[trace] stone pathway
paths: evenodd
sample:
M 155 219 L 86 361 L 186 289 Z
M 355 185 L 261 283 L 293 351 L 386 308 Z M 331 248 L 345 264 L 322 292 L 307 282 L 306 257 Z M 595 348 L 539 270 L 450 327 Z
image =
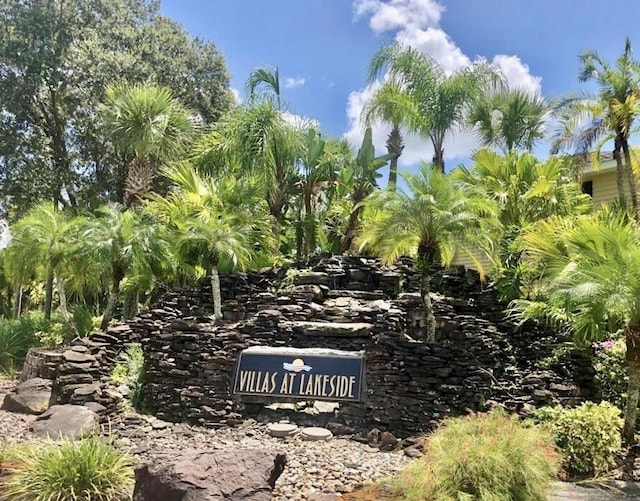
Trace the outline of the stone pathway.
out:
M 553 495 L 551 496 L 550 501 L 612 501 L 640 499 L 640 484 L 624 482 L 616 482 L 609 488 L 588 487 L 580 485 L 559 482 Z

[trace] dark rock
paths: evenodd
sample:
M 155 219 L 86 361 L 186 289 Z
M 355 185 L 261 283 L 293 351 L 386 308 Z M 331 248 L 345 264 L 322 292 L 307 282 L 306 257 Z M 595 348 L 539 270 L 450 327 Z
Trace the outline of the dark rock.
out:
M 46 411 L 54 400 L 52 392 L 52 381 L 40 378 L 33 378 L 17 385 L 13 391 L 5 396 L 3 404 L 1 408 L 11 412 L 17 412 L 31 414 L 41 414 Z
M 92 433 L 96 431 L 98 426 L 98 415 L 89 408 L 82 406 L 65 404 L 67 405 L 53 405 L 32 424 L 30 429 L 36 437 L 56 439 L 62 437 L 75 440 Z
M 183 452 L 154 457 L 136 468 L 136 479 L 133 497 L 134 501 L 210 501 L 226 499 L 235 500 L 270 501 L 275 483 L 284 470 L 287 457 L 281 453 L 257 450 L 217 451 L 207 452 L 188 450 Z
M 94 356 L 85 353 L 81 353 L 77 351 L 71 350 L 66 350 L 62 355 L 65 360 L 69 362 L 83 363 L 84 362 L 95 362 L 96 360 Z

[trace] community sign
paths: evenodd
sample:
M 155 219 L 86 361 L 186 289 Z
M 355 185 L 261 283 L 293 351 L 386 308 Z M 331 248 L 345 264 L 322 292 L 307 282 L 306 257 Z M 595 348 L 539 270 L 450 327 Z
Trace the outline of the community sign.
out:
M 241 395 L 339 401 L 358 401 L 362 400 L 364 368 L 364 352 L 354 352 L 325 349 L 312 349 L 252 347 L 242 351 L 239 356 L 235 373 L 233 394 Z

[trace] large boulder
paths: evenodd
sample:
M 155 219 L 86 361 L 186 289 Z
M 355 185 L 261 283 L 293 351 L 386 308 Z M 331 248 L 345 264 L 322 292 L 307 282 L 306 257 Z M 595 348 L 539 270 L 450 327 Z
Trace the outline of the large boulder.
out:
M 92 410 L 83 406 L 66 404 L 64 405 L 53 405 L 43 414 L 37 418 L 30 428 L 34 435 L 41 438 L 50 438 L 52 439 L 65 438 L 76 440 L 88 435 L 98 430 L 99 416 Z
M 5 396 L 1 409 L 9 411 L 31 414 L 42 414 L 47 410 L 52 402 L 52 381 L 47 379 L 37 378 L 33 378 L 17 385 L 13 391 Z
M 134 501 L 198 501 L 231 500 L 270 501 L 276 481 L 283 471 L 286 463 L 286 457 L 284 453 L 257 450 L 212 451 L 187 450 L 178 454 L 173 453 L 155 456 L 147 462 L 138 466 L 135 473 Z

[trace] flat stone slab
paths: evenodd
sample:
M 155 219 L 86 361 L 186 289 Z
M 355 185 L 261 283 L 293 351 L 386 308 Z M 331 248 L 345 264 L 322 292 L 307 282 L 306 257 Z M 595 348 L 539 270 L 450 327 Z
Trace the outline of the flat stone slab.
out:
M 34 435 L 40 438 L 46 438 L 57 439 L 62 437 L 77 440 L 96 431 L 98 428 L 99 417 L 93 410 L 83 406 L 66 404 L 64 405 L 53 405 L 32 424 L 31 429 Z
M 301 321 L 294 321 L 292 322 L 283 322 L 283 325 L 290 325 L 293 329 L 306 335 L 314 336 L 318 335 L 330 337 L 360 337 L 367 336 L 373 331 L 373 325 L 369 323 L 359 322 L 350 323 L 346 322 L 323 322 Z
M 329 440 L 333 436 L 331 432 L 327 429 L 318 427 L 309 427 L 301 429 L 301 437 L 306 440 L 313 441 L 318 441 Z
M 274 437 L 281 438 L 293 435 L 298 431 L 298 427 L 295 425 L 287 423 L 269 423 L 267 427 L 269 434 Z
M 557 482 L 554 486 L 553 492 L 549 499 L 552 501 L 620 501 L 625 500 L 640 499 L 640 484 L 629 482 L 622 482 L 616 481 L 607 486 L 601 486 L 587 487 L 575 484 L 562 482 Z
M 1 408 L 6 411 L 32 414 L 42 414 L 48 409 L 52 401 L 52 381 L 47 379 L 37 378 L 31 378 L 17 385 L 13 392 L 7 394 Z

